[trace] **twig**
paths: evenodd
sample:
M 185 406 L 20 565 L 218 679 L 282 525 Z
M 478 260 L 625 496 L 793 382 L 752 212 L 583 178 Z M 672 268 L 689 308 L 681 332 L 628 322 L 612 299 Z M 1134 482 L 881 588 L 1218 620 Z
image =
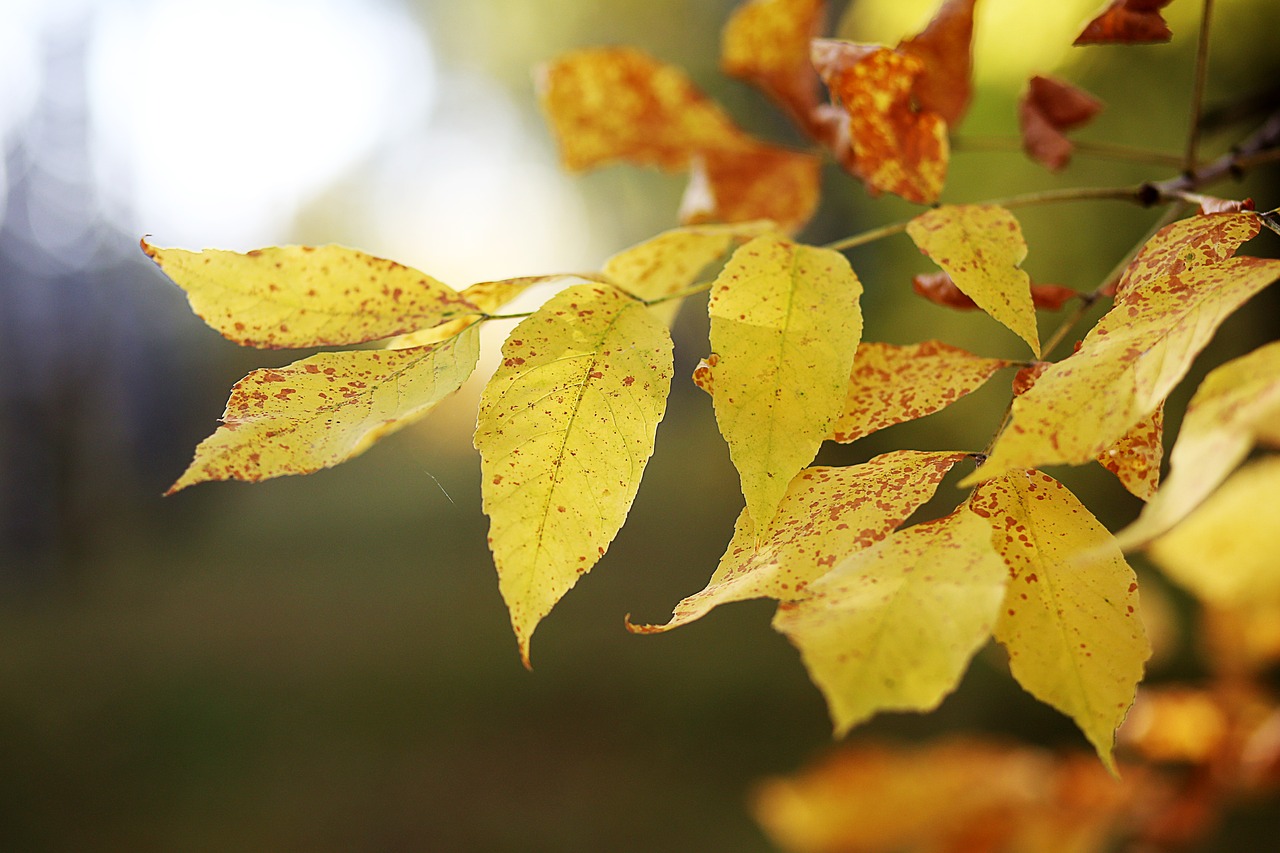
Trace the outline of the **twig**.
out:
M 1182 166 L 1185 171 L 1190 172 L 1194 171 L 1197 164 L 1202 108 L 1208 62 L 1210 25 L 1213 8 L 1213 0 L 1204 0 L 1199 32 L 1193 88 L 1190 109 L 1190 123 Z

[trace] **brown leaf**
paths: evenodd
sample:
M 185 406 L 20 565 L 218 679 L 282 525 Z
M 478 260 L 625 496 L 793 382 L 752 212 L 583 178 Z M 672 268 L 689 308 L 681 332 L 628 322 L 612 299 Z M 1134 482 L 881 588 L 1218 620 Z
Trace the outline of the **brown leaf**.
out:
M 1224 199 L 1215 197 L 1189 193 L 1182 196 L 1186 201 L 1193 202 L 1199 206 L 1199 214 L 1206 215 L 1217 213 L 1236 213 L 1244 211 L 1252 211 L 1256 210 L 1255 204 L 1252 198 L 1248 198 L 1241 200 Z
M 1172 34 L 1159 10 L 1168 5 L 1171 0 L 1112 0 L 1111 4 L 1097 16 L 1089 22 L 1073 44 L 1077 46 L 1093 44 L 1132 44 L 1166 42 L 1170 40 Z
M 1013 379 L 1012 388 L 1014 396 L 1020 396 L 1026 393 L 1032 388 L 1039 377 L 1052 366 L 1052 362 L 1039 361 L 1017 371 Z
M 955 126 L 965 113 L 972 96 L 972 37 L 975 0 L 944 0 L 940 9 L 923 32 L 912 38 L 901 41 L 897 50 L 922 60 L 925 69 L 915 84 L 912 93 L 919 108 L 939 114 L 949 125 Z
M 691 165 L 691 179 L 681 203 L 680 220 L 685 224 L 716 222 L 747 222 L 760 219 L 773 220 L 781 230 L 791 233 L 799 230 L 814 214 L 820 195 L 820 157 L 762 144 L 751 144 L 734 151 L 709 151 L 703 156 L 695 157 Z
M 747 0 L 736 9 L 723 30 L 721 48 L 721 68 L 726 74 L 745 80 L 760 89 L 803 124 L 808 124 L 808 117 L 819 103 L 818 78 L 809 60 L 809 42 L 817 37 L 822 27 L 826 9 L 825 0 Z
M 949 158 L 946 121 L 934 111 L 917 111 L 912 104 L 912 89 L 926 68 L 920 58 L 879 46 L 821 39 L 813 41 L 811 58 L 821 77 L 842 105 L 847 117 L 848 152 L 836 150 L 838 159 L 864 181 L 873 193 L 890 192 L 917 203 L 932 203 L 942 190 Z
M 1063 132 L 1082 125 L 1092 119 L 1102 108 L 1101 102 L 1082 90 L 1054 78 L 1035 76 L 1030 79 L 1028 91 L 1019 103 L 1019 120 L 1024 150 L 1033 159 L 1054 171 L 1061 169 L 1069 162 L 1074 147 L 1066 137 Z
M 960 310 L 976 310 L 978 305 L 958 288 L 947 273 L 941 270 L 933 273 L 919 274 L 913 277 L 913 288 L 916 293 L 939 305 Z M 1068 301 L 1079 296 L 1077 291 L 1054 284 L 1031 284 L 1032 301 L 1036 307 L 1052 311 L 1060 310 Z

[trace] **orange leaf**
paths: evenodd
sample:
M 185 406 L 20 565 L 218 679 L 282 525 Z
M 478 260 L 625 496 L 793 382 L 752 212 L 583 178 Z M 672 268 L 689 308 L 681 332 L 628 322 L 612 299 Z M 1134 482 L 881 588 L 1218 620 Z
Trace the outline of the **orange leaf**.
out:
M 747 222 L 760 219 L 772 220 L 784 231 L 792 233 L 799 230 L 812 216 L 820 196 L 820 157 L 762 144 L 750 144 L 738 150 L 706 152 L 705 157 L 696 157 L 692 164 L 692 178 L 681 203 L 680 220 L 687 224 L 714 222 Z
M 747 0 L 736 9 L 723 30 L 721 49 L 721 68 L 726 74 L 746 80 L 763 91 L 803 124 L 819 102 L 817 77 L 809 60 L 809 44 L 820 32 L 825 14 L 826 0 Z
M 1077 46 L 1093 44 L 1117 43 L 1128 44 L 1166 42 L 1171 39 L 1171 33 L 1159 10 L 1168 5 L 1171 0 L 1112 0 L 1111 4 L 1101 13 L 1089 22 L 1073 44 Z
M 1098 461 L 1108 470 L 1117 476 L 1128 491 L 1145 501 L 1151 499 L 1159 486 L 1161 463 L 1163 456 L 1163 402 L 1154 412 L 1137 423 L 1111 447 L 1098 455 Z
M 966 111 L 972 96 L 972 37 L 975 0 L 945 0 L 937 14 L 922 33 L 899 44 L 898 51 L 918 58 L 924 63 L 924 70 L 911 92 L 921 109 L 937 113 L 950 125 L 957 124 Z
M 714 397 L 714 369 L 719 361 L 719 356 L 713 353 L 700 360 L 692 375 L 695 384 L 708 394 Z
M 1063 132 L 1078 127 L 1090 121 L 1102 108 L 1102 103 L 1087 92 L 1057 79 L 1034 75 L 1030 80 L 1028 90 L 1019 103 L 1019 120 L 1024 150 L 1030 157 L 1053 171 L 1063 168 L 1069 161 L 1074 148 Z
M 890 192 L 917 203 L 932 203 L 942 190 L 949 158 L 946 122 L 935 112 L 915 110 L 912 104 L 912 90 L 926 67 L 921 59 L 879 46 L 822 39 L 813 41 L 812 60 L 820 75 L 847 113 L 847 133 L 856 173 L 874 192 Z M 838 150 L 837 155 L 848 166 L 847 158 Z

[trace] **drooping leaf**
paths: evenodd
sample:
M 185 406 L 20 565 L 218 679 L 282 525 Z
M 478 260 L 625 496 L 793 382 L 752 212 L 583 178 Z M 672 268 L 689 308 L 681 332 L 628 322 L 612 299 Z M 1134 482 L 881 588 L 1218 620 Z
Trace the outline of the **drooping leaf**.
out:
M 820 157 L 757 143 L 751 143 L 734 149 L 708 151 L 695 156 L 691 163 L 691 179 L 681 202 L 680 221 L 689 224 L 720 222 L 748 222 L 761 219 L 771 220 L 777 227 L 789 233 L 797 231 L 812 217 L 820 195 Z
M 1169 576 L 1207 602 L 1228 607 L 1280 601 L 1280 562 L 1275 558 L 1280 551 L 1280 457 L 1269 456 L 1240 469 L 1183 521 L 1151 544 L 1149 551 L 1152 557 Z
M 975 0 L 943 0 L 938 12 L 923 32 L 898 44 L 899 52 L 921 59 L 924 70 L 913 87 L 912 94 L 920 109 L 938 114 L 950 126 L 954 127 L 965 114 L 972 96 L 972 37 Z
M 412 268 L 337 245 L 272 247 L 243 253 L 210 249 L 198 252 L 152 246 L 143 239 L 141 248 L 171 279 L 186 291 L 194 312 L 226 338 L 238 344 L 263 348 L 292 348 L 363 343 L 437 325 L 454 318 L 477 313 L 477 308 L 448 286 Z
M 1163 402 L 1153 412 L 1132 427 L 1112 446 L 1098 455 L 1098 462 L 1115 475 L 1129 492 L 1145 501 L 1149 501 L 1155 494 L 1159 486 L 1163 447 Z
M 1013 400 L 1012 421 L 1000 438 L 987 462 L 965 481 L 967 485 L 1013 470 L 1053 464 L 1083 464 L 1107 449 L 1162 402 L 1186 372 L 1197 353 L 1205 346 L 1219 324 L 1247 299 L 1280 276 L 1280 261 L 1247 257 L 1231 257 L 1237 247 L 1259 230 L 1257 214 L 1241 213 L 1192 217 L 1160 230 L 1139 253 L 1120 280 L 1114 306 L 1088 334 L 1076 352 L 1047 369 L 1031 390 Z
M 993 545 L 1008 565 L 1010 582 L 994 635 L 1008 650 L 1012 674 L 1028 692 L 1072 718 L 1112 770 L 1114 734 L 1131 705 L 1151 651 L 1138 611 L 1136 578 L 1111 540 L 1111 535 L 1068 490 L 1052 478 L 1037 471 L 1015 472 L 980 486 L 969 501 L 970 510 L 989 521 Z M 1080 554 L 1101 554 L 1081 563 Z
M 478 328 L 472 326 L 449 340 L 425 346 L 395 350 L 365 350 L 318 354 L 281 368 L 256 370 L 234 386 L 219 428 L 198 446 L 193 463 L 169 490 L 169 494 L 202 481 L 235 479 L 254 482 L 283 475 L 304 474 L 331 467 L 360 454 L 379 439 L 417 419 L 462 385 L 476 367 L 479 350 Z
M 628 625 L 636 633 L 658 633 L 693 622 L 718 605 L 760 597 L 790 600 L 803 596 L 808 585 L 852 553 L 885 538 L 933 495 L 942 478 L 964 454 L 904 450 L 883 454 L 862 465 L 840 468 L 816 467 L 802 470 L 792 481 L 773 522 L 759 546 L 750 515 L 744 510 L 736 522 L 734 535 L 707 587 L 677 603 L 669 622 L 663 625 Z
M 724 27 L 721 43 L 721 68 L 727 74 L 748 81 L 760 89 L 802 123 L 818 103 L 818 78 L 809 60 L 809 42 L 820 34 L 826 9 L 826 0 L 746 0 L 733 13 Z
M 808 587 L 809 595 L 801 600 L 781 603 L 773 625 L 798 647 L 810 676 L 825 695 L 837 735 L 883 710 L 932 710 L 956 687 L 974 653 L 991 635 L 1009 576 L 1003 560 L 993 551 L 990 530 L 983 520 L 962 509 L 944 518 L 912 526 L 850 556 Z
M 1019 267 L 1028 251 L 1017 220 L 1004 208 L 992 205 L 946 205 L 917 217 L 908 225 L 907 231 L 920 250 L 947 272 L 958 288 L 972 299 L 987 313 L 1027 342 L 1038 359 L 1040 354 L 1035 309 L 1031 296 L 1029 276 Z
M 836 136 L 846 138 L 852 157 L 835 152 L 841 162 L 851 166 L 873 192 L 891 192 L 913 202 L 932 203 L 942 190 L 950 154 L 945 120 L 935 112 L 915 110 L 912 103 L 912 89 L 924 70 L 924 63 L 917 57 L 875 45 L 860 45 L 836 40 L 818 39 L 812 43 L 812 62 L 844 110 L 845 132 Z
M 499 575 L 499 588 L 507 605 L 524 663 L 529 666 L 529 640 L 536 626 L 562 596 L 598 561 L 624 522 L 653 448 L 656 426 L 663 416 L 672 373 L 671 340 L 664 326 L 641 304 L 608 285 L 578 285 L 562 291 L 514 329 L 503 348 L 503 361 L 482 395 L 474 442 L 481 455 L 483 505 L 490 518 L 489 541 Z
M 767 529 L 793 476 L 812 461 L 842 405 L 862 326 L 859 298 L 863 288 L 846 259 L 839 252 L 797 244 L 778 236 L 765 235 L 738 248 L 714 282 L 709 303 L 711 347 L 720 359 L 715 368 L 715 414 L 741 480 L 747 507 L 759 535 Z
M 1126 44 L 1169 42 L 1172 34 L 1159 10 L 1170 4 L 1171 0 L 1112 0 L 1109 6 L 1089 22 L 1075 41 L 1074 45 L 1105 44 L 1111 43 Z
M 1271 343 L 1223 365 L 1208 374 L 1189 403 L 1170 460 L 1170 476 L 1137 520 L 1116 536 L 1125 549 L 1136 547 L 1173 527 L 1215 490 L 1259 441 L 1274 446 L 1280 444 L 1280 343 Z
M 857 350 L 842 411 L 832 427 L 831 438 L 837 442 L 848 443 L 885 427 L 922 417 L 937 412 L 980 387 L 998 370 L 1009 365 L 1008 361 L 981 357 L 935 340 L 903 347 L 882 343 L 862 342 Z
M 1038 76 L 1030 78 L 1028 89 L 1019 102 L 1018 115 L 1024 151 L 1033 159 L 1053 171 L 1058 171 L 1069 163 L 1074 147 L 1064 132 L 1086 124 L 1103 108 L 1102 102 L 1083 90 L 1055 78 Z

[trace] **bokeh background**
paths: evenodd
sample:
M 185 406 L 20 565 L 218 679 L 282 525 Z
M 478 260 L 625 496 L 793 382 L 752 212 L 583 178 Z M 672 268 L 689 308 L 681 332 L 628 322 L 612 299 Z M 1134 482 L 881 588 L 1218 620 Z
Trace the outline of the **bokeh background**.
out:
M 606 256 L 672 225 L 684 178 L 620 166 L 581 176 L 563 174 L 537 110 L 529 69 L 560 51 L 587 45 L 631 42 L 683 67 L 744 125 L 779 142 L 798 140 L 760 95 L 716 71 L 717 34 L 732 0 L 2 0 L 0 17 L 0 850 L 547 851 L 769 851 L 747 809 L 748 793 L 761 777 L 794 771 L 832 745 L 823 702 L 761 602 L 733 605 L 669 636 L 631 637 L 621 620 L 663 621 L 678 598 L 702 588 L 728 538 L 742 499 L 708 403 L 685 378 L 707 346 L 697 298 L 677 321 L 677 387 L 631 519 L 605 558 L 537 631 L 532 675 L 521 669 L 489 559 L 470 434 L 480 385 L 473 383 L 426 420 L 336 470 L 255 485 L 213 484 L 160 498 L 216 423 L 230 386 L 247 372 L 306 354 L 239 350 L 204 327 L 136 247 L 143 233 L 159 245 L 244 249 L 288 242 L 340 242 L 411 264 L 455 285 L 510 276 L 596 268 Z M 1099 94 L 1110 106 L 1080 137 L 1179 154 L 1185 134 L 1198 3 L 1178 0 L 1167 11 L 1177 38 L 1169 46 L 1071 49 L 1069 43 L 1097 3 L 983 0 L 978 24 L 977 99 L 959 135 L 983 144 L 956 154 L 945 201 L 970 201 L 1057 186 L 1120 184 L 1169 176 L 1168 168 L 1078 158 L 1065 173 L 1050 176 L 1017 153 L 1015 101 L 1031 73 L 1057 73 Z M 934 336 L 989 356 L 1021 354 L 1015 337 L 982 316 L 950 313 L 910 294 L 910 276 L 928 263 L 902 238 L 852 255 L 866 286 L 867 339 L 906 343 Z M 1280 5 L 1268 0 L 1218 3 L 1208 103 L 1239 119 L 1206 136 L 1205 152 L 1218 154 L 1275 106 Z M 1084 744 L 1070 724 L 1018 692 L 996 654 L 982 653 L 959 691 L 932 716 L 888 715 L 853 737 L 921 738 L 948 731 L 994 732 L 1052 746 Z M 1022 210 L 1033 278 L 1091 290 L 1157 216 L 1116 202 Z M 994 428 L 1008 391 L 1001 380 L 945 413 L 821 455 L 820 462 L 848 465 L 894 447 L 981 449 Z M 832 168 L 821 212 L 802 237 L 820 243 L 916 212 L 904 202 L 877 200 Z M 920 29 L 933 11 L 931 0 L 859 0 L 833 9 L 832 24 L 844 37 L 891 43 Z M 1152 575 L 1148 599 L 1164 644 L 1153 678 L 1198 677 L 1203 665 L 1185 634 L 1187 603 Z M 1274 336 L 1277 299 L 1265 293 L 1222 328 L 1210 356 L 1229 357 Z M 1063 474 L 1111 525 L 1131 519 L 1138 506 L 1098 468 Z M 1233 813 L 1211 850 L 1274 824 L 1273 803 Z M 1218 191 L 1280 205 L 1274 171 Z M 1252 249 L 1275 254 L 1274 236 Z M 490 332 L 490 359 L 505 332 Z

